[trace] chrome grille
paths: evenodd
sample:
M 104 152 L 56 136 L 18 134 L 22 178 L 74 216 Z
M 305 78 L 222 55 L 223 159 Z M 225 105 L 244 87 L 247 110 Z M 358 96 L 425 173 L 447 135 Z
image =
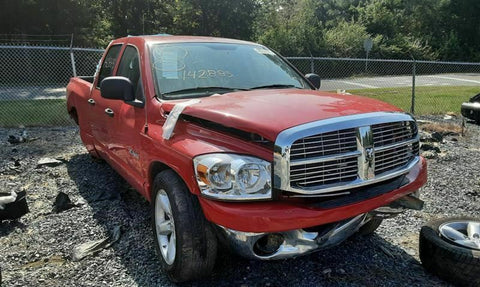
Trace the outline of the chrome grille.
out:
M 290 158 L 293 159 L 307 158 L 330 155 L 343 153 L 356 150 L 357 149 L 356 138 L 356 130 L 352 128 L 317 135 L 300 139 L 293 143 L 290 152 Z
M 408 140 L 416 136 L 417 132 L 416 126 L 414 122 L 403 121 L 399 122 L 387 123 L 373 125 L 372 128 L 375 146 L 383 146 L 403 141 Z
M 418 143 L 412 143 L 412 144 L 395 147 L 377 152 L 375 152 L 375 173 L 378 175 L 398 168 L 404 166 L 410 162 L 418 153 Z
M 327 131 L 295 139 L 289 147 L 288 187 L 284 190 L 309 194 L 326 193 L 363 185 L 369 182 L 377 182 L 377 179 L 386 179 L 408 172 L 407 167 L 418 161 L 419 148 L 417 127 L 413 119 L 407 115 L 396 115 L 381 113 L 393 118 L 406 120 L 389 121 L 384 119 L 373 118 L 370 122 L 365 119 L 358 122 L 354 121 L 340 124 L 345 128 L 331 131 L 336 128 L 334 123 L 326 128 L 321 127 L 317 129 Z
M 313 164 L 292 165 L 290 169 L 290 178 L 292 186 L 305 187 L 351 181 L 355 179 L 358 173 L 357 156 L 355 155 L 342 159 L 311 163 Z M 305 159 L 346 153 L 357 150 L 356 133 L 355 128 L 347 129 L 320 134 L 313 136 L 300 139 L 293 143 L 291 148 L 290 155 L 291 160 Z
M 358 171 L 357 157 L 356 156 L 348 158 L 337 160 L 315 163 L 296 166 L 292 166 L 290 170 L 291 174 L 290 175 L 291 185 L 299 187 L 307 187 L 317 185 L 323 185 L 341 182 L 348 182 L 356 179 Z
M 373 133 L 374 147 L 382 147 L 387 146 L 387 148 L 375 152 L 375 173 L 378 175 L 404 166 L 410 162 L 418 153 L 418 143 L 413 143 L 405 145 L 395 146 L 388 148 L 388 145 L 394 145 L 398 143 L 406 142 L 413 139 L 417 136 L 417 128 L 414 122 L 406 121 L 399 122 L 393 122 L 374 125 L 371 128 Z

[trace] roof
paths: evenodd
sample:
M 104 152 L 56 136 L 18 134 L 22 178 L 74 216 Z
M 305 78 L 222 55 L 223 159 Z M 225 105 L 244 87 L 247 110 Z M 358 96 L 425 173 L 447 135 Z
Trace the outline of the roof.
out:
M 257 44 L 252 42 L 240 40 L 225 38 L 216 37 L 198 36 L 177 36 L 165 34 L 161 34 L 157 35 L 151 35 L 131 36 L 125 37 L 118 39 L 114 40 L 114 42 L 120 41 L 124 41 L 128 39 L 135 39 L 142 40 L 147 43 L 168 43 L 191 42 L 212 42 L 219 43 L 242 44 Z

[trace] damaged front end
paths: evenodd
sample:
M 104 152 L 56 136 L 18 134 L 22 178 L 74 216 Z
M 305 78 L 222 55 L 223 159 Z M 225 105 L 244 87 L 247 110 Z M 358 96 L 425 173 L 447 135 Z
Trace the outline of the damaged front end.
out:
M 418 192 L 403 197 L 393 202 L 386 206 L 380 207 L 367 213 L 361 214 L 351 218 L 337 222 L 306 228 L 274 233 L 263 233 L 243 232 L 234 230 L 221 226 L 218 228 L 220 238 L 238 254 L 244 257 L 253 259 L 270 260 L 282 259 L 295 257 L 313 252 L 323 250 L 338 245 L 358 231 L 363 226 L 375 218 L 390 218 L 395 216 L 407 209 L 421 210 L 423 207 L 423 202 L 418 197 Z

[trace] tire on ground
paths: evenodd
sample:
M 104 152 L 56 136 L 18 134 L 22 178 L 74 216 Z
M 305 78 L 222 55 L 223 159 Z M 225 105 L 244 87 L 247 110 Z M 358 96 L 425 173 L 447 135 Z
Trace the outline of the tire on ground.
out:
M 366 236 L 371 234 L 380 226 L 383 221 L 383 219 L 378 217 L 373 217 L 372 219 L 365 224 L 359 228 L 358 233 L 359 235 Z
M 215 263 L 217 251 L 217 240 L 212 227 L 205 218 L 196 196 L 192 195 L 182 180 L 176 173 L 171 170 L 167 170 L 158 174 L 154 179 L 151 206 L 152 226 L 156 249 L 163 268 L 171 280 L 175 282 L 182 282 L 199 279 L 209 275 L 212 271 Z M 175 224 L 176 240 L 176 252 L 174 260 L 172 264 L 167 264 L 163 257 L 158 243 L 155 222 L 155 201 L 157 193 L 161 189 L 165 190 L 169 199 Z
M 423 226 L 420 232 L 419 247 L 420 258 L 425 269 L 430 272 L 445 280 L 460 286 L 480 286 L 480 251 L 461 247 L 447 241 L 440 236 L 439 230 L 439 226 L 444 223 L 459 220 L 472 220 L 479 221 L 479 219 L 468 217 L 455 217 L 451 218 L 440 219 L 430 222 Z

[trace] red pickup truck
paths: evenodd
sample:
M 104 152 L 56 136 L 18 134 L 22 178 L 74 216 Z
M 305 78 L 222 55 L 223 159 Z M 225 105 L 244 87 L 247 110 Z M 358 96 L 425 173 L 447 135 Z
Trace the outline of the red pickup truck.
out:
M 130 36 L 110 42 L 94 77 L 73 77 L 67 88 L 68 112 L 79 125 L 81 138 L 90 154 L 105 160 L 151 203 L 152 227 L 157 249 L 164 269 L 171 279 L 178 282 L 196 279 L 209 274 L 214 266 L 218 244 L 222 244 L 246 257 L 267 260 L 293 257 L 337 245 L 356 232 L 371 233 L 378 227 L 383 219 L 397 214 L 406 208 L 420 209 L 422 205 L 417 192 L 427 181 L 426 161 L 419 155 L 419 136 L 414 118 L 391 105 L 370 98 L 319 92 L 320 78 L 314 74 L 303 75 L 278 54 L 260 44 L 223 38 L 172 36 Z

